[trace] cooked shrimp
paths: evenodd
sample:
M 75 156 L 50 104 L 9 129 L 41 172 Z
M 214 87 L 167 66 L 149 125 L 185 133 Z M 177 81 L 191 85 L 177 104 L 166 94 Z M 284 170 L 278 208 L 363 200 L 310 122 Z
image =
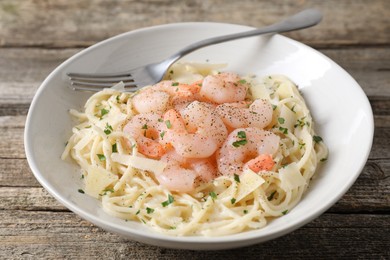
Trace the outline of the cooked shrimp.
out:
M 170 95 L 167 93 L 163 91 L 159 91 L 155 89 L 151 88 L 148 88 L 141 91 L 136 95 L 133 97 L 132 102 L 133 106 L 138 113 L 150 113 L 152 112 L 157 113 L 162 113 L 167 110 L 170 106 Z
M 275 164 L 275 163 L 271 155 L 269 154 L 260 154 L 260 155 L 253 159 L 252 159 L 246 163 L 245 167 L 247 167 L 252 170 L 252 171 L 257 172 L 264 170 L 268 171 L 272 169 Z
M 206 182 L 210 181 L 216 176 L 217 170 L 216 166 L 212 164 L 211 159 L 189 159 L 182 157 L 174 151 L 172 151 L 165 154 L 161 159 L 163 161 L 167 163 L 167 165 L 163 172 L 156 177 L 160 184 L 168 189 L 172 191 L 183 192 L 190 192 L 195 189 L 196 185 L 199 181 Z
M 133 97 L 132 102 L 133 106 L 138 113 L 148 113 L 152 112 L 157 113 L 163 113 L 174 105 L 184 102 L 189 101 L 195 100 L 195 94 L 199 92 L 200 88 L 199 81 L 189 85 L 176 82 L 172 81 L 165 80 L 160 82 L 141 91 Z
M 177 110 L 171 109 L 164 114 L 164 121 L 166 125 L 165 133 L 163 139 L 164 143 L 172 145 L 180 156 L 188 158 L 206 158 L 212 155 L 219 147 L 220 140 L 217 138 L 219 134 L 215 133 L 210 135 L 210 131 L 204 128 L 204 123 L 195 121 L 197 119 L 201 120 L 203 115 L 199 113 L 195 115 L 184 114 L 187 121 L 184 120 L 182 116 Z M 224 127 L 223 123 L 221 124 L 214 124 L 219 126 Z M 213 120 L 217 121 L 217 117 L 208 120 Z M 210 129 L 213 125 L 208 125 Z M 227 134 L 226 127 L 225 129 Z
M 216 75 L 210 75 L 204 78 L 200 91 L 200 95 L 204 98 L 218 104 L 242 101 L 245 99 L 248 87 L 247 83 L 238 76 L 237 74 L 228 72 L 224 72 Z
M 123 131 L 128 133 L 136 140 L 139 152 L 149 157 L 158 158 L 162 156 L 165 152 L 163 145 L 159 143 L 160 134 L 159 129 L 160 122 L 162 119 L 159 114 L 151 113 L 145 114 L 139 114 L 133 117 L 126 125 L 123 130 Z
M 191 101 L 195 100 L 196 96 L 200 89 L 200 86 L 198 82 L 194 82 L 193 84 L 185 84 L 173 81 L 168 80 L 164 80 L 152 86 L 151 88 L 158 91 L 162 91 L 169 94 L 171 98 L 171 101 L 173 105 L 179 103 L 187 101 Z
M 254 127 L 263 128 L 267 126 L 272 121 L 272 117 L 273 111 L 272 106 L 268 100 L 262 99 L 256 99 L 248 106 L 245 102 L 221 104 L 222 105 L 217 106 L 216 110 L 219 115 L 222 119 L 224 123 L 228 126 L 232 128 L 237 128 Z
M 271 162 L 272 156 L 277 150 L 279 146 L 279 137 L 271 132 L 252 127 L 247 128 L 239 128 L 230 133 L 223 145 L 217 154 L 217 162 L 219 171 L 224 175 L 228 175 L 241 174 L 245 166 L 257 172 L 260 170 L 271 170 L 274 164 Z
M 225 140 L 228 134 L 227 129 L 223 122 L 215 110 L 215 105 L 205 102 L 193 101 L 180 111 L 184 121 L 185 121 L 187 131 L 191 133 L 197 133 L 209 136 L 214 139 L 217 143 L 219 148 Z

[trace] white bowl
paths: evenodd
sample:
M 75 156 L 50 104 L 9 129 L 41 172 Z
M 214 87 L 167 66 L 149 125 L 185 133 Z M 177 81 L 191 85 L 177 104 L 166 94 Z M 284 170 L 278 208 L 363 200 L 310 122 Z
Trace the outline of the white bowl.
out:
M 323 138 L 329 149 L 329 157 L 326 163 L 317 173 L 302 201 L 288 214 L 272 221 L 263 229 L 220 237 L 172 237 L 153 232 L 142 224 L 134 222 L 127 222 L 107 215 L 102 209 L 98 201 L 77 191 L 82 185 L 77 164 L 59 159 L 65 144 L 71 133 L 71 128 L 74 123 L 68 113 L 69 108 L 81 109 L 90 93 L 75 92 L 69 89 L 65 72 L 114 72 L 161 60 L 176 51 L 190 43 L 209 37 L 253 29 L 249 27 L 229 24 L 209 23 L 178 23 L 146 28 L 119 35 L 97 44 L 73 56 L 53 71 L 40 86 L 32 102 L 27 119 L 25 133 L 25 149 L 29 164 L 36 178 L 54 197 L 68 208 L 85 219 L 106 230 L 117 233 L 134 240 L 163 247 L 199 250 L 226 249 L 245 246 L 270 240 L 293 231 L 317 217 L 339 200 L 358 177 L 368 157 L 371 148 L 374 128 L 372 111 L 367 98 L 361 88 L 349 74 L 327 57 L 305 45 L 280 35 L 255 37 L 225 43 L 202 49 L 185 57 L 185 60 L 215 63 L 228 63 L 228 69 L 243 74 L 253 73 L 261 76 L 271 74 L 284 74 L 294 81 L 300 88 L 316 122 L 317 132 Z

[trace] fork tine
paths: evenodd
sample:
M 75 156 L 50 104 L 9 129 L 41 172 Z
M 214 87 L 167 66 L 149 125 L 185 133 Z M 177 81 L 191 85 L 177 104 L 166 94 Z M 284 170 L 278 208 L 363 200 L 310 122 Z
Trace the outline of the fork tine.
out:
M 102 73 L 98 74 L 88 73 L 67 73 L 67 76 L 71 78 L 95 79 L 98 78 L 132 78 L 132 76 L 130 72 L 125 72 L 121 73 Z
M 124 82 L 133 82 L 134 80 L 133 78 L 125 77 L 120 77 L 102 78 L 84 78 L 74 77 L 70 77 L 70 80 L 73 81 L 79 82 L 102 83 L 109 83 L 114 84 L 121 81 Z
M 74 87 L 79 87 L 94 88 L 98 89 L 109 88 L 113 86 L 119 82 L 90 82 L 78 81 L 72 80 L 71 82 L 71 86 Z M 138 85 L 133 81 L 129 81 L 131 82 L 123 82 L 125 88 L 126 87 L 135 87 Z
M 99 82 L 106 83 L 104 82 L 111 83 L 116 83 L 122 81 L 134 81 L 134 79 L 129 77 L 119 77 L 101 78 L 103 77 L 97 78 L 91 78 L 74 77 L 70 77 L 68 78 L 72 81 L 93 82 Z
M 102 90 L 102 89 L 104 89 L 99 87 L 99 88 L 87 86 L 88 87 L 84 86 L 80 85 L 81 86 L 77 85 L 71 85 L 70 88 L 74 91 L 81 91 L 94 92 L 98 92 Z

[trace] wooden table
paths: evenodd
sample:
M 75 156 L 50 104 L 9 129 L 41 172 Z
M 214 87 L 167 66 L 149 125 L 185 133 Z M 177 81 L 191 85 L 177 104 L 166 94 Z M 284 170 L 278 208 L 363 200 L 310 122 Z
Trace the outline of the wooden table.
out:
M 390 49 L 390 1 L 386 0 L 270 1 L 235 0 L 223 1 L 216 0 L 158 1 L 152 0 L 130 1 L 99 0 L 95 1 L 39 0 L 0 0 L 0 236 L 0 259 L 35 258 L 73 258 L 77 259 L 94 258 L 180 259 L 267 258 L 358 258 L 389 259 L 390 225 Z M 202 252 L 165 249 L 134 242 L 104 231 L 79 217 L 62 206 L 45 191 L 34 178 L 27 163 L 23 143 L 24 124 L 30 103 L 39 85 L 54 68 L 66 59 L 89 45 L 114 35 L 142 27 L 174 22 L 195 21 L 212 21 L 242 24 L 260 27 L 307 7 L 319 7 L 326 17 L 318 27 L 291 33 L 285 35 L 314 47 L 340 64 L 358 81 L 369 98 L 375 117 L 375 135 L 371 154 L 358 180 L 340 201 L 319 218 L 286 236 L 261 244 L 235 250 Z

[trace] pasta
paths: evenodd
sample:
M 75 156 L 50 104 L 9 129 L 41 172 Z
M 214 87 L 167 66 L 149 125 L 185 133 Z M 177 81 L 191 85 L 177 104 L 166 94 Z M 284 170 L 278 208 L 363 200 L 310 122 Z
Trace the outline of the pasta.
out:
M 142 222 L 155 231 L 174 236 L 222 236 L 265 227 L 269 219 L 287 214 L 301 199 L 320 162 L 327 159 L 328 151 L 321 137 L 315 134 L 313 121 L 310 112 L 296 86 L 285 76 L 276 75 L 259 79 L 254 76 L 241 77 L 240 82 L 246 87 L 245 102 L 262 99 L 273 106 L 270 121 L 264 128 L 268 136 L 275 136 L 278 144 L 271 157 L 263 158 L 261 164 L 271 158 L 270 164 L 257 172 L 246 162 L 238 169 L 242 172 L 221 174 L 222 164 L 218 174 L 207 181 L 198 182 L 185 192 L 161 184 L 161 176 L 167 168 L 167 162 L 160 159 L 162 155 L 151 155 L 158 151 L 159 143 L 153 144 L 151 151 L 143 151 L 137 136 L 132 131 L 124 131 L 129 121 L 136 117 L 139 110 L 151 108 L 151 103 L 144 107 L 134 107 L 135 101 L 141 93 L 128 93 L 121 91 L 121 83 L 112 88 L 103 90 L 91 96 L 86 103 L 84 112 L 70 110 L 70 114 L 81 122 L 72 129 L 73 133 L 68 142 L 61 158 L 72 157 L 80 167 L 85 186 L 83 190 L 89 195 L 101 200 L 102 208 L 109 214 L 122 219 Z M 167 78 L 173 87 L 178 82 L 185 84 L 204 81 L 207 75 L 217 75 L 221 65 L 185 63 L 174 65 Z M 253 128 L 257 127 L 238 128 L 234 143 L 241 148 L 245 146 Z M 160 115 L 170 109 L 160 105 L 167 98 L 169 106 L 173 106 L 168 94 L 149 92 L 159 96 Z M 224 137 L 223 144 L 219 144 L 211 157 L 219 163 L 223 161 L 220 157 L 225 146 L 229 148 Z M 150 125 L 145 124 L 141 129 L 144 136 L 151 138 Z M 163 139 L 163 133 L 169 141 L 168 124 L 158 138 Z M 171 122 L 162 116 L 158 121 L 166 124 Z M 235 130 L 230 127 L 226 127 L 229 137 Z M 169 144 L 170 149 L 180 151 L 178 147 Z M 188 107 L 192 100 L 187 100 L 184 104 Z M 208 136 L 214 137 L 213 133 L 208 129 Z M 195 163 L 203 159 L 194 159 Z M 219 139 L 219 132 L 214 135 Z M 177 133 L 171 138 L 177 138 Z M 183 150 L 182 156 L 187 156 Z M 235 98 L 240 94 L 234 93 Z M 197 132 L 190 136 L 197 136 Z M 253 121 L 246 124 L 252 125 Z

